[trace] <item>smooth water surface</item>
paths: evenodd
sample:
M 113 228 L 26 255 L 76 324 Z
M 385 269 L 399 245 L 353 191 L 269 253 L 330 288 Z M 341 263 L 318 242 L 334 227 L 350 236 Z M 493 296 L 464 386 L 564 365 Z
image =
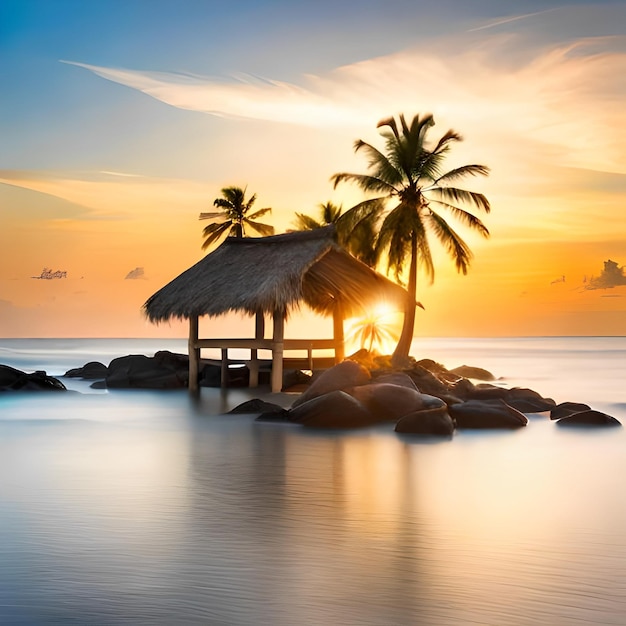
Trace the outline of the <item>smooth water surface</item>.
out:
M 458 432 L 452 440 L 429 441 L 396 435 L 390 425 L 354 432 L 310 432 L 293 425 L 255 422 L 253 416 L 220 414 L 251 396 L 248 391 L 204 389 L 196 401 L 185 392 L 116 391 L 93 393 L 85 382 L 73 383 L 82 393 L 0 395 L 0 624 L 36 624 L 385 625 L 621 625 L 626 623 L 626 436 L 623 430 L 560 429 L 544 416 L 532 416 L 527 428 L 514 432 Z M 509 384 L 524 384 L 561 400 L 585 400 L 626 422 L 626 342 L 625 338 L 524 340 L 416 340 L 415 356 L 429 356 L 451 367 L 465 363 L 489 368 Z M 66 355 L 61 348 L 60 363 L 50 354 L 42 356 L 52 373 L 63 373 Z M 77 366 L 97 357 L 98 346 L 83 344 Z M 291 396 L 253 393 L 289 406 Z M 112 357 L 128 352 L 120 340 Z M 13 344 L 14 356 L 25 358 Z M 29 360 L 31 369 L 45 369 Z

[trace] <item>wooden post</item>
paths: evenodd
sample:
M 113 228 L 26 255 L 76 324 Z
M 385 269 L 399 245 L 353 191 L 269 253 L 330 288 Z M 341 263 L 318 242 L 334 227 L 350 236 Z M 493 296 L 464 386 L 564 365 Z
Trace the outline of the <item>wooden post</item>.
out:
M 282 391 L 283 375 L 284 332 L 284 324 L 285 312 L 281 310 L 273 312 L 273 329 L 272 352 L 271 390 L 273 393 Z
M 343 308 L 341 302 L 337 299 L 333 312 L 333 337 L 335 344 L 335 363 L 339 363 L 344 360 L 345 356 L 343 316 Z
M 251 349 L 251 358 L 249 368 L 249 387 L 254 388 L 258 387 L 259 370 L 258 349 Z M 256 314 L 255 319 L 255 339 L 264 339 L 265 333 L 265 320 L 263 311 L 259 310 Z
M 198 338 L 199 321 L 198 316 L 190 316 L 189 321 L 188 355 L 189 359 L 189 378 L 188 387 L 190 391 L 197 391 L 198 389 L 199 363 L 200 355 L 200 350 L 196 345 Z
M 221 385 L 220 383 L 221 388 L 226 388 L 228 385 L 228 348 L 222 348 L 221 351 Z

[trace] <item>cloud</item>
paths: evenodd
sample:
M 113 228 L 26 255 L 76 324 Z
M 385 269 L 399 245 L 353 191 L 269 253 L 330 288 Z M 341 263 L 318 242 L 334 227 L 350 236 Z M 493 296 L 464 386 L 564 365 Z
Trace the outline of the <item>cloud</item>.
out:
M 177 108 L 214 115 L 327 128 L 373 128 L 378 120 L 395 112 L 434 111 L 439 123 L 470 130 L 487 155 L 496 152 L 503 163 L 524 155 L 530 165 L 542 161 L 551 165 L 620 173 L 626 172 L 626 126 L 622 122 L 626 93 L 626 37 L 595 37 L 546 46 L 509 33 L 480 34 L 424 42 L 409 50 L 341 67 L 323 76 L 305 75 L 296 84 L 247 76 L 224 80 L 179 74 L 105 67 L 66 61 L 106 79 L 127 86 Z
M 545 10 L 531 13 L 519 15 L 511 16 L 504 18 L 500 18 L 492 20 L 485 24 L 468 30 L 467 32 L 474 32 L 492 28 L 521 20 L 554 11 L 555 8 Z
M 144 267 L 136 267 L 136 268 L 132 270 L 125 276 L 125 280 L 145 279 L 144 271 Z
M 592 277 L 585 286 L 586 290 L 607 289 L 626 285 L 626 276 L 624 272 L 624 266 L 618 266 L 618 263 L 610 260 L 604 261 L 604 268 L 598 277 Z

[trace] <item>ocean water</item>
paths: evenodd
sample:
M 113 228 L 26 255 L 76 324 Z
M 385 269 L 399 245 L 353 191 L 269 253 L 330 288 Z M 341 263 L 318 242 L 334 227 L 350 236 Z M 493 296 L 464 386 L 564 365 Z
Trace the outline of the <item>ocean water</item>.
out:
M 0 394 L 0 624 L 144 624 L 275 625 L 279 626 L 318 625 L 621 625 L 626 624 L 626 440 L 624 429 L 561 429 L 544 416 L 531 416 L 528 427 L 514 432 L 458 432 L 451 440 L 433 441 L 397 435 L 389 425 L 353 432 L 310 432 L 293 425 L 254 422 L 253 416 L 222 414 L 249 397 L 263 397 L 288 407 L 293 396 L 263 391 L 203 389 L 198 399 L 183 391 L 93 390 L 84 381 L 68 381 L 72 394 Z M 501 378 L 500 385 L 530 387 L 558 401 L 584 401 L 626 422 L 626 337 L 609 338 L 415 339 L 413 353 L 453 367 L 463 364 L 485 367 Z M 30 371 L 42 369 L 56 375 L 93 359 L 106 362 L 125 353 L 152 353 L 158 349 L 185 350 L 185 340 L 0 340 L 0 362 Z

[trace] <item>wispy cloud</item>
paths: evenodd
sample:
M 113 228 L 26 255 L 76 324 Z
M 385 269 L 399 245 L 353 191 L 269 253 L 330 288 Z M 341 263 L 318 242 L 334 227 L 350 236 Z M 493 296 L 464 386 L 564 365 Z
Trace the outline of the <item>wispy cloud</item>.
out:
M 340 106 L 322 94 L 294 84 L 240 74 L 228 81 L 182 74 L 138 71 L 120 68 L 110 68 L 69 61 L 60 62 L 86 69 L 103 78 L 135 89 L 174 107 L 221 116 L 248 118 L 287 123 L 305 124 L 313 126 L 351 123 L 354 119 L 354 112 Z
M 545 161 L 555 165 L 623 173 L 626 160 L 626 127 L 623 123 L 623 107 L 626 96 L 626 85 L 615 77 L 626 75 L 626 37 L 585 39 L 528 52 L 528 42 L 505 35 L 493 35 L 469 46 L 466 41 L 446 40 L 339 68 L 323 76 L 304 75 L 299 84 L 248 77 L 227 82 L 194 76 L 102 67 L 68 61 L 99 76 L 140 91 L 172 106 L 208 114 L 320 127 L 373 128 L 377 120 L 394 112 L 434 111 L 439 122 L 480 135 L 480 144 L 489 149 L 494 148 L 502 158 L 525 154 L 534 162 Z
M 480 26 L 468 30 L 467 32 L 474 32 L 488 29 L 525 19 L 551 12 L 556 10 L 556 8 L 552 8 L 541 11 L 495 19 L 488 22 Z

